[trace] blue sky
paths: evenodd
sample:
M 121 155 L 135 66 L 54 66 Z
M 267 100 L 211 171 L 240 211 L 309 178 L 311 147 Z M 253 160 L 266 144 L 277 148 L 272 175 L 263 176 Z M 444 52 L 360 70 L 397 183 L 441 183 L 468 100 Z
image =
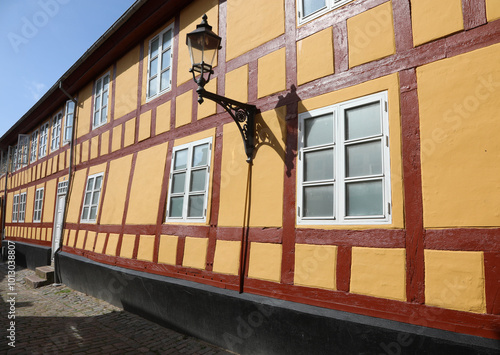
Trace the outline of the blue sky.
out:
M 84 53 L 136 0 L 0 0 L 0 138 L 26 113 Z

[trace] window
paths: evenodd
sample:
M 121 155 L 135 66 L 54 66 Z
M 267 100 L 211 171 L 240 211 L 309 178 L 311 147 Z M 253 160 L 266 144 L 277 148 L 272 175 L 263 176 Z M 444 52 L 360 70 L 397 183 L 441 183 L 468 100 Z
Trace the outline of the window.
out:
M 103 174 L 102 173 L 94 175 L 88 177 L 85 193 L 84 201 L 81 219 L 81 222 L 95 222 L 97 218 L 98 209 L 101 189 L 102 185 L 103 178 Z
M 171 169 L 167 207 L 166 221 L 191 222 L 204 222 L 206 219 L 207 201 L 207 194 L 209 182 L 209 176 L 211 157 L 211 151 L 212 137 L 199 141 L 179 146 L 174 148 Z
M 353 0 L 297 0 L 298 23 L 301 24 L 318 17 L 329 11 L 333 9 L 341 6 Z
M 35 195 L 34 212 L 33 221 L 36 222 L 40 222 L 41 220 L 42 211 L 43 205 L 44 192 L 44 188 L 40 188 L 36 190 Z
M 61 129 L 62 117 L 62 113 L 60 112 L 53 117 L 52 125 L 51 144 L 51 151 L 57 150 L 59 148 L 60 144 Z
M 19 201 L 18 220 L 20 222 L 24 222 L 25 220 L 26 201 L 26 192 L 19 195 Z
M 12 162 L 12 171 L 16 171 L 18 168 L 18 146 L 17 144 L 13 147 L 13 151 L 12 156 L 13 157 Z
M 173 25 L 171 25 L 157 36 L 152 39 L 149 44 L 148 76 L 147 95 L 148 99 L 152 98 L 170 89 L 171 87 L 171 74 L 172 52 L 172 39 Z
M 316 110 L 299 115 L 299 140 L 298 171 L 297 210 L 299 224 L 375 224 L 390 223 L 390 172 L 388 138 L 388 118 L 387 93 L 385 92 Z
M 30 158 L 30 161 L 31 163 L 35 161 L 36 161 L 37 157 L 38 143 L 38 130 L 36 130 L 32 133 L 31 138 Z
M 66 115 L 65 122 L 64 139 L 64 143 L 70 142 L 72 138 L 72 131 L 74 118 L 74 114 L 75 104 L 72 100 L 68 100 L 66 103 L 66 111 L 65 109 Z
M 48 133 L 49 123 L 47 122 L 41 126 L 40 131 L 39 151 L 39 158 L 40 158 L 44 157 L 47 153 L 47 147 Z
M 12 222 L 17 222 L 18 218 L 19 197 L 19 194 L 15 195 L 14 195 L 13 199 Z
M 95 88 L 94 108 L 93 129 L 103 125 L 107 122 L 108 107 L 108 103 L 109 85 L 110 77 L 109 73 L 96 81 Z

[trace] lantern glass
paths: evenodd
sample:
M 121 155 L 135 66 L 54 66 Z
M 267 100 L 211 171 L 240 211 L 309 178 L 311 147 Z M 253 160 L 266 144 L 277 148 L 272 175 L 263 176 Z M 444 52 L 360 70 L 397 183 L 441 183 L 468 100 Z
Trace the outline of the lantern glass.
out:
M 203 22 L 197 26 L 197 29 L 187 34 L 187 43 L 191 61 L 192 67 L 195 72 L 206 72 L 211 70 L 217 52 L 220 47 L 221 38 L 214 33 L 206 21 L 206 16 L 203 17 Z

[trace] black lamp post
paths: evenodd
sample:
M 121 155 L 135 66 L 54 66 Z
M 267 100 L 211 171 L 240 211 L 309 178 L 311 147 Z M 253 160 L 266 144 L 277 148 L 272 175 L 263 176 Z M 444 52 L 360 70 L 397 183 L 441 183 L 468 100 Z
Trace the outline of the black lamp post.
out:
M 207 22 L 206 14 L 202 16 L 202 21 L 195 30 L 187 34 L 186 42 L 188 46 L 192 66 L 189 71 L 193 74 L 193 80 L 197 83 L 198 87 L 196 91 L 199 97 L 198 101 L 201 105 L 205 98 L 213 101 L 222 106 L 231 116 L 237 125 L 243 139 L 248 163 L 251 163 L 253 157 L 255 130 L 255 114 L 257 110 L 256 106 L 243 103 L 206 91 L 204 87 L 210 80 L 211 75 L 214 73 L 212 66 L 213 61 L 217 52 L 220 48 L 221 38 L 214 33 L 211 26 Z M 198 79 L 195 77 L 199 74 Z

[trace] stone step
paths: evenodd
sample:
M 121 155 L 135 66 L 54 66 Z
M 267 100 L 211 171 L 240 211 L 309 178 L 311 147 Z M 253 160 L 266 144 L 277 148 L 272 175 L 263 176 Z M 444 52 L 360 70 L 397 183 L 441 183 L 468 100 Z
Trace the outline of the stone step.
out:
M 32 288 L 36 288 L 41 287 L 47 285 L 51 283 L 47 279 L 41 278 L 36 275 L 29 275 L 31 276 L 26 276 L 25 279 L 24 279 L 27 285 Z
M 52 284 L 54 281 L 54 268 L 51 266 L 40 266 L 42 267 L 37 267 L 35 271 L 37 276 L 48 281 L 48 283 Z

